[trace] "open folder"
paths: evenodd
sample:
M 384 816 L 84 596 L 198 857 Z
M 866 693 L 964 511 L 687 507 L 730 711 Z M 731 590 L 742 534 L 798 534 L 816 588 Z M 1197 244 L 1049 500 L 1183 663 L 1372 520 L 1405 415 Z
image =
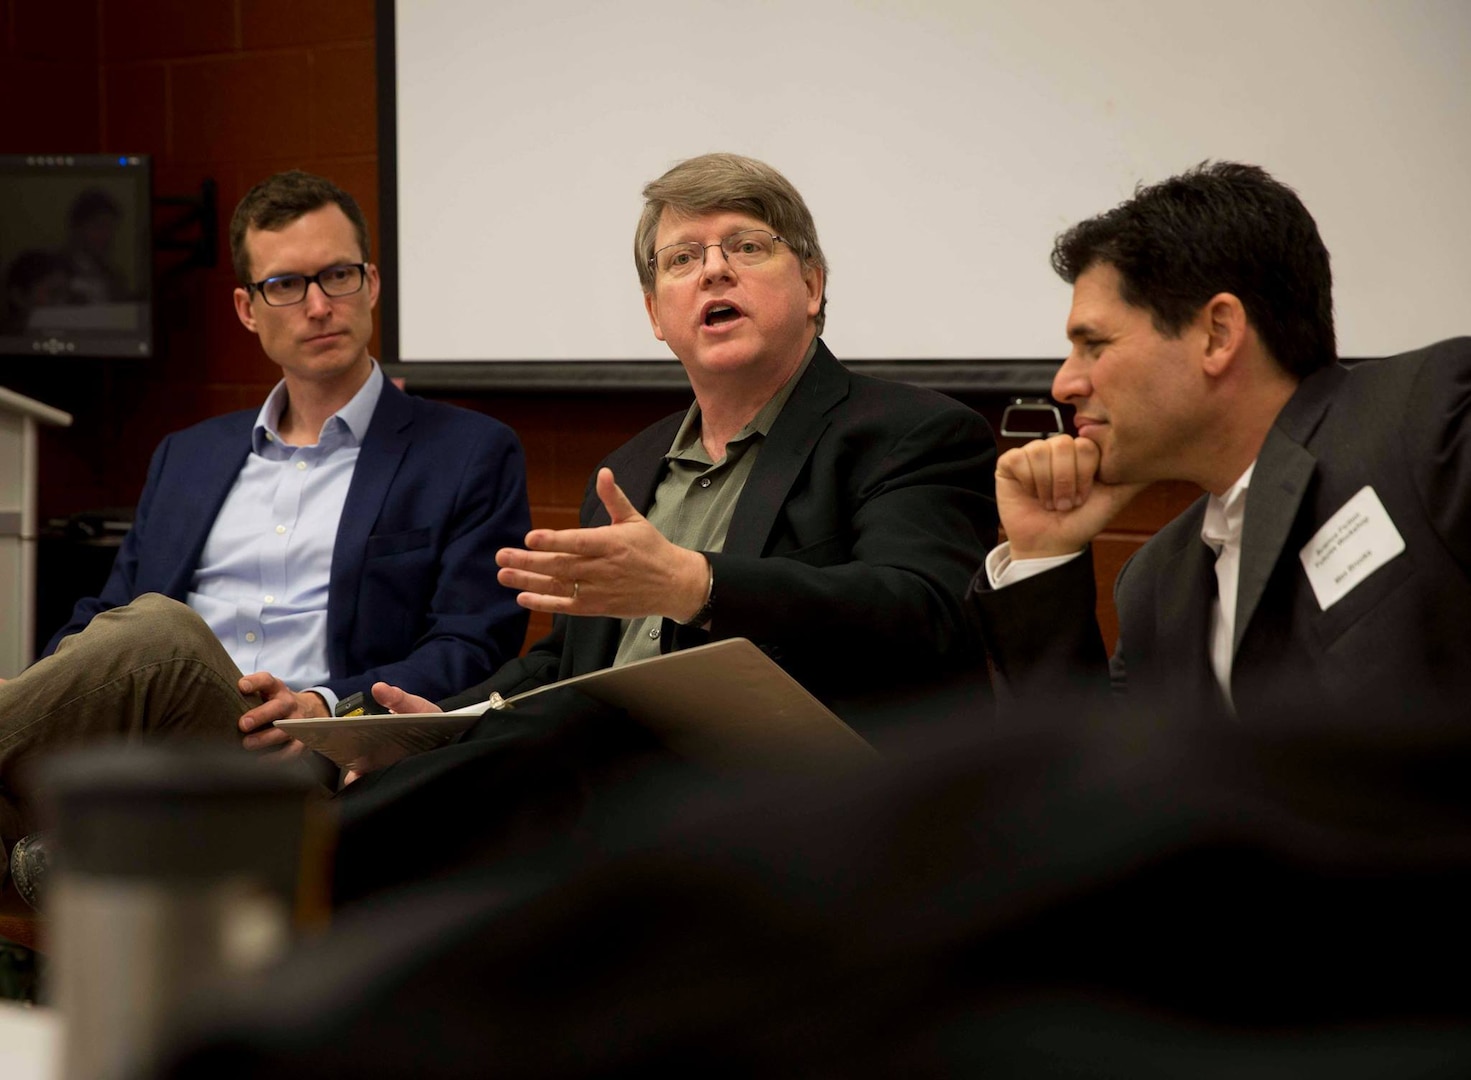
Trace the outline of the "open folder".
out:
M 447 713 L 400 714 L 281 720 L 275 724 L 343 768 L 358 770 L 450 742 L 494 707 L 511 708 L 540 693 L 572 686 L 592 698 L 621 709 L 656 733 L 673 752 L 690 760 L 721 770 L 819 774 L 844 771 L 877 762 L 877 752 L 862 738 L 747 639 L 732 638 L 550 683 L 503 700 L 496 698 Z

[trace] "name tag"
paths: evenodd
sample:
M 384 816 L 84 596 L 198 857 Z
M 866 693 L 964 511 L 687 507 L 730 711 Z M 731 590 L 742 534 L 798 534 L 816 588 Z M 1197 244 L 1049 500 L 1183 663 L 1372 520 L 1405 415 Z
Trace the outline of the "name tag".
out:
M 1330 518 L 1301 550 L 1299 556 L 1321 609 L 1325 611 L 1363 582 L 1366 578 L 1405 550 L 1404 541 L 1372 487 L 1366 486 L 1351 498 Z

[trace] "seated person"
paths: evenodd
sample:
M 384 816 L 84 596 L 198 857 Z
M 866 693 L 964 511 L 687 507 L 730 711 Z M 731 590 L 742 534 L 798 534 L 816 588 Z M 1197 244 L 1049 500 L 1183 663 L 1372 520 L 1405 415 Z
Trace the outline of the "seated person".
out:
M 941 394 L 848 373 L 824 345 L 826 263 L 810 213 L 797 190 L 769 165 L 735 155 L 711 154 L 685 161 L 648 185 L 635 237 L 635 260 L 652 329 L 684 365 L 695 404 L 644 431 L 604 460 L 590 481 L 578 530 L 530 532 L 524 548 L 499 552 L 500 578 L 527 608 L 554 613 L 553 632 L 524 656 L 443 705 L 456 707 L 713 639 L 748 637 L 880 749 L 910 729 L 951 716 L 983 714 L 990 703 L 985 656 L 963 601 L 967 581 L 996 535 L 991 479 L 996 444 L 980 415 Z M 490 713 L 459 742 L 379 770 L 344 790 L 338 866 L 339 897 L 351 896 L 454 857 L 430 845 L 459 843 L 439 823 L 462 811 L 485 820 L 588 818 L 586 776 L 617 762 L 639 736 L 568 691 L 556 691 L 510 713 Z M 374 686 L 377 699 L 397 712 L 433 709 L 432 701 L 394 686 Z M 412 850 L 418 857 L 387 866 L 383 851 Z
M 237 724 L 249 709 L 248 729 L 278 717 L 327 715 L 339 699 L 388 678 L 447 694 L 487 675 L 520 650 L 526 619 L 510 591 L 494 582 L 494 552 L 529 529 L 523 454 L 512 431 L 486 416 L 405 395 L 386 379 L 367 351 L 380 276 L 369 258 L 367 225 L 354 198 L 323 178 L 293 171 L 266 179 L 244 196 L 231 223 L 236 313 L 283 376 L 261 409 L 213 418 L 166 438 L 154 455 L 135 519 L 100 597 L 82 600 L 41 661 L 0 687 L 0 836 L 10 845 L 30 830 L 29 814 L 13 793 L 18 769 L 39 752 L 106 733 L 193 724 L 214 738 L 240 738 Z M 224 670 L 217 709 L 192 711 L 164 693 L 143 693 L 137 672 L 153 664 L 184 673 L 195 641 L 212 645 Z M 154 621 L 172 606 L 165 629 Z
M 695 404 L 644 432 L 610 455 L 591 483 L 579 530 L 529 532 L 525 548 L 501 549 L 499 578 L 523 606 L 555 614 L 553 632 L 522 658 L 445 704 L 464 703 L 718 638 L 749 637 L 863 734 L 876 738 L 959 711 L 976 714 L 987 707 L 987 665 L 964 596 L 968 581 L 995 537 L 993 437 L 980 414 L 938 393 L 853 375 L 823 345 L 826 265 L 809 211 L 791 184 L 769 165 L 716 153 L 683 163 L 646 187 L 635 257 L 654 334 L 669 344 L 691 380 Z M 491 713 L 457 743 L 408 758 L 347 786 L 340 797 L 339 897 L 344 899 L 501 844 L 531 821 L 533 838 L 564 834 L 585 812 L 588 797 L 652 751 L 633 723 L 559 690 L 511 713 Z M 185 715 L 231 712 L 211 688 L 230 685 L 235 670 L 197 642 L 198 650 L 170 655 L 194 674 L 159 693 Z M 433 696 L 408 679 L 386 678 L 372 688 L 377 701 L 399 712 L 430 710 Z M 286 747 L 291 741 L 267 707 L 244 714 L 251 748 Z
M 1438 698 L 1462 704 L 1471 676 L 1471 444 L 1464 435 L 1471 406 L 1471 338 L 1453 340 L 1390 359 L 1344 367 L 1336 361 L 1329 258 L 1313 219 L 1294 192 L 1257 167 L 1218 162 L 1143 189 L 1131 200 L 1064 233 L 1054 245 L 1053 266 L 1074 288 L 1067 330 L 1073 350 L 1054 378 L 1053 396 L 1076 407 L 1077 436 L 1034 442 L 1000 457 L 995 490 L 1008 541 L 990 555 L 973 591 L 996 667 L 1009 691 L 1025 695 L 1108 681 L 1087 546 L 1142 486 L 1163 478 L 1192 481 L 1208 493 L 1151 539 L 1123 568 L 1114 587 L 1120 628 L 1114 680 L 1179 715 L 1278 715 L 1293 706 L 1414 713 Z

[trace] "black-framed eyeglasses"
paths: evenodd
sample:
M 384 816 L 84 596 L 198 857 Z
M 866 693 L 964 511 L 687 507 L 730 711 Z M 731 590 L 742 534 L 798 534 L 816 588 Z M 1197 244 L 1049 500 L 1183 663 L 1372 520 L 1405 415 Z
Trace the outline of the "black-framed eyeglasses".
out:
M 787 240 L 766 230 L 749 229 L 737 232 L 725 237 L 717 244 L 705 245 L 692 241 L 668 245 L 655 251 L 648 264 L 658 274 L 672 278 L 678 278 L 686 276 L 704 264 L 706 250 L 718 247 L 729 264 L 738 267 L 753 267 L 768 261 L 774 254 L 778 243 L 791 246 Z
M 303 301 L 311 284 L 316 283 L 326 296 L 336 298 L 354 294 L 362 288 L 366 278 L 367 262 L 330 266 L 313 275 L 290 274 L 271 277 L 247 285 L 248 291 L 261 296 L 268 306 L 289 306 Z

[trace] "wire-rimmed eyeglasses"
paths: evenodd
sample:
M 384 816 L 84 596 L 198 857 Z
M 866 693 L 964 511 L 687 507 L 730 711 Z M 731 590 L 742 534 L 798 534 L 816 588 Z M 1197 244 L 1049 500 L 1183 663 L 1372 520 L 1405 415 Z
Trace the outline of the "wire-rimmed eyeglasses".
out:
M 704 265 L 706 250 L 718 247 L 729 264 L 738 267 L 752 267 L 768 261 L 774 254 L 778 243 L 790 245 L 787 240 L 766 230 L 749 229 L 737 232 L 725 237 L 717 244 L 705 245 L 692 241 L 667 245 L 655 251 L 649 262 L 651 269 L 663 276 L 674 278 L 684 277 Z

